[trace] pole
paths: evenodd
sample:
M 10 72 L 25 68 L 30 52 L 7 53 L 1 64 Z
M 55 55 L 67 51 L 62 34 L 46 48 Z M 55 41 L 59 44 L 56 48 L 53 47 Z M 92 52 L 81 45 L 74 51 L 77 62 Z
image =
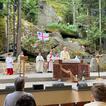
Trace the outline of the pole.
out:
M 16 4 L 16 0 L 14 2 L 13 11 L 14 9 L 13 20 L 13 54 L 15 57 L 16 53 L 16 11 L 17 5 Z
M 6 30 L 7 34 L 6 32 L 6 37 L 7 45 L 6 43 L 7 47 L 6 52 L 9 52 L 9 26 L 10 28 L 9 24 L 10 14 L 10 0 L 8 0 L 7 7 L 8 14 L 7 12 L 8 16 L 7 14 L 7 32 Z
M 100 36 L 99 41 L 100 47 L 100 51 L 102 49 L 102 45 L 101 34 L 101 20 L 102 16 L 101 9 L 101 0 L 99 0 L 99 26 Z
M 18 0 L 18 19 L 17 32 L 16 44 L 16 48 L 17 50 L 16 51 L 18 56 L 21 51 L 21 0 Z

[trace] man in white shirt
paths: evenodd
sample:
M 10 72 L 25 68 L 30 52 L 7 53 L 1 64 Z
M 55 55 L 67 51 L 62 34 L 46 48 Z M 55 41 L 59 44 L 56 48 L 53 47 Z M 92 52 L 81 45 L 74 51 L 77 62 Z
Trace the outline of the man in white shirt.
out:
M 9 52 L 6 58 L 6 62 L 7 72 L 8 75 L 12 75 L 13 73 L 13 60 L 10 53 Z
M 44 59 L 40 52 L 39 52 L 38 56 L 36 58 L 36 72 L 40 72 L 38 73 L 43 72 L 44 68 L 43 69 L 44 65 Z
M 24 92 L 24 88 L 25 82 L 23 77 L 20 77 L 16 78 L 14 85 L 15 85 L 15 90 L 17 91 L 14 91 L 14 92 L 7 95 L 4 101 L 4 106 L 15 106 L 16 103 L 18 99 L 22 96 L 26 94 L 28 94 L 28 95 L 33 97 L 32 94 Z
M 93 85 L 93 87 L 91 88 L 93 100 L 93 102 L 85 104 L 84 106 L 106 106 L 106 85 L 102 83 L 98 83 L 98 84 Z

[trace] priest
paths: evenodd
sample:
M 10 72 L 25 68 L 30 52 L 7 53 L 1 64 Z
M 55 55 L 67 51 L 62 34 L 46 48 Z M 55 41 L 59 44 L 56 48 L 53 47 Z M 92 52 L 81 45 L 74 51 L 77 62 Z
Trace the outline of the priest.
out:
M 69 60 L 70 58 L 69 52 L 68 52 L 66 47 L 64 47 L 63 50 L 62 52 L 61 50 L 60 57 L 62 60 Z
M 36 58 L 36 72 L 41 73 L 43 72 L 44 68 L 43 69 L 44 65 L 44 59 L 42 55 L 41 56 L 41 52 L 39 52 L 38 56 Z

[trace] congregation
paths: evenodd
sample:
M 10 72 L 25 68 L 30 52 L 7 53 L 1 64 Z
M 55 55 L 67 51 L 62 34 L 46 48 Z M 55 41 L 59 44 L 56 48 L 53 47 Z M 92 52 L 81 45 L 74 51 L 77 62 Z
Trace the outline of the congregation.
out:
M 7 94 L 7 96 L 5 98 L 4 102 L 4 106 L 35 106 L 37 105 L 36 101 L 36 97 L 35 97 L 30 93 L 28 93 L 24 91 L 25 83 L 25 79 L 22 77 L 17 77 L 15 80 L 14 85 L 15 89 L 16 90 L 11 93 Z M 91 88 L 91 97 L 92 97 L 90 101 L 88 102 L 90 103 L 86 103 L 82 106 L 106 106 L 106 85 L 103 83 L 95 83 Z

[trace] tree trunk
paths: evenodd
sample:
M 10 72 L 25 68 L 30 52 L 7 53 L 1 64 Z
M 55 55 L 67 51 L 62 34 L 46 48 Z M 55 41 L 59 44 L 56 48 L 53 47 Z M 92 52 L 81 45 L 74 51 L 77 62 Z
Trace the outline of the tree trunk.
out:
M 7 17 L 6 32 L 6 40 L 5 38 L 6 41 L 5 42 L 6 50 L 4 51 L 9 52 L 9 35 L 10 29 L 9 31 L 10 26 L 9 25 L 10 13 L 10 0 L 8 0 L 7 7 L 8 12 L 6 13 L 8 14 Z
M 17 31 L 17 36 L 16 43 L 17 41 L 16 48 L 17 50 L 16 51 L 18 56 L 21 51 L 21 0 L 18 0 L 18 18 Z
M 16 53 L 16 11 L 17 7 L 16 0 L 14 1 L 13 12 L 14 10 L 13 19 L 13 54 L 15 57 Z
M 72 0 L 73 8 L 73 24 L 76 24 L 76 9 L 75 4 L 75 0 Z

